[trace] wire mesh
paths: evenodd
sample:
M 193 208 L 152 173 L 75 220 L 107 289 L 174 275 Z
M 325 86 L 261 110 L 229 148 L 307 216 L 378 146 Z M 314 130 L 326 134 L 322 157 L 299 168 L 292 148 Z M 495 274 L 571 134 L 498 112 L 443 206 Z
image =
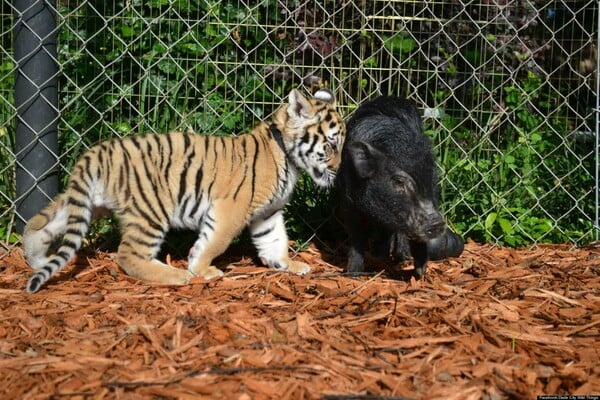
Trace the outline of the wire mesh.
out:
M 408 97 L 416 101 L 423 113 L 426 132 L 433 138 L 441 172 L 442 208 L 450 224 L 467 238 L 516 246 L 547 242 L 586 243 L 598 238 L 598 198 L 597 49 L 598 3 L 594 1 L 525 1 L 521 0 L 459 1 L 360 0 L 284 1 L 131 0 L 112 2 L 96 0 L 61 0 L 54 5 L 58 27 L 59 149 L 57 169 L 63 185 L 74 162 L 84 150 L 98 141 L 127 135 L 188 129 L 214 135 L 237 135 L 250 129 L 256 122 L 269 117 L 293 87 L 315 88 L 323 85 L 334 90 L 343 113 L 348 117 L 361 101 L 384 93 Z M 13 26 L 17 16 L 11 2 L 5 0 L 1 3 L 0 71 L 0 248 L 9 249 L 20 240 L 14 228 L 21 216 L 16 208 L 14 173 L 16 164 L 15 141 L 14 73 L 18 67 L 14 57 Z M 288 211 L 291 234 L 302 241 L 325 239 L 335 234 L 335 201 L 330 195 L 316 194 L 308 181 L 302 181 Z

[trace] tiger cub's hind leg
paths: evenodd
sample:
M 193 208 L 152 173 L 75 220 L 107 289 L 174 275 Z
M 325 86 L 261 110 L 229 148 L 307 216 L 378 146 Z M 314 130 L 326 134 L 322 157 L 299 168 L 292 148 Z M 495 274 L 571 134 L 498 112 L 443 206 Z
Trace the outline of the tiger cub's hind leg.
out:
M 188 257 L 188 268 L 195 276 L 201 276 L 206 279 L 211 279 L 220 277 L 224 275 L 222 271 L 211 264 L 215 258 L 225 252 L 233 240 L 241 231 L 245 224 L 245 214 L 246 210 L 242 207 L 237 206 L 230 201 L 216 202 L 211 209 L 205 215 L 201 225 L 198 237 L 192 248 Z
M 26 224 L 23 236 L 23 247 L 25 255 L 30 266 L 35 270 L 39 270 L 47 264 L 50 258 L 48 257 L 47 252 L 56 239 L 62 235 L 67 228 L 69 219 L 69 211 L 66 196 L 60 195 L 41 212 L 30 219 Z
M 160 261 L 155 258 L 159 251 L 165 235 L 165 230 L 149 227 L 143 222 L 133 223 L 130 221 L 124 222 L 122 229 L 122 239 L 118 249 L 117 260 L 122 269 L 130 276 L 147 281 L 175 284 L 183 284 L 188 282 L 193 276 L 189 271 L 172 267 Z
M 258 251 L 258 254 L 263 263 L 275 269 L 284 270 L 300 275 L 304 275 L 310 271 L 310 266 L 306 263 L 289 259 L 288 251 L 288 240 L 283 217 L 283 211 L 279 210 L 274 214 L 265 218 L 258 218 L 250 223 L 249 228 L 252 240 Z

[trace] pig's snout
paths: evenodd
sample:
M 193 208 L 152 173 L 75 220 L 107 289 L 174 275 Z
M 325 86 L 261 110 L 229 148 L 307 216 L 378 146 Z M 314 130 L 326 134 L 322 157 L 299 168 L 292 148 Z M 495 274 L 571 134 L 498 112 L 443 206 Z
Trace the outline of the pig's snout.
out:
M 420 210 L 413 210 L 408 220 L 408 232 L 412 239 L 418 241 L 425 242 L 441 235 L 444 233 L 446 225 L 444 220 L 440 212 L 436 208 L 431 205 L 425 205 L 420 208 Z M 412 231 L 412 236 L 409 232 Z
M 428 239 L 432 239 L 439 236 L 443 234 L 445 229 L 445 223 L 440 213 L 432 213 L 427 215 L 425 225 L 424 223 L 425 229 L 425 237 Z

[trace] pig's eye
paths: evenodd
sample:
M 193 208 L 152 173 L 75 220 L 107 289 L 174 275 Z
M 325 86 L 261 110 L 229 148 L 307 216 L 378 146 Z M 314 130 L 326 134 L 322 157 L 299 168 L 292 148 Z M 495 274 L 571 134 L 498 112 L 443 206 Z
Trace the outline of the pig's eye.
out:
M 400 193 L 406 193 L 408 190 L 409 185 L 407 181 L 404 179 L 398 177 L 394 177 L 391 181 L 394 190 Z

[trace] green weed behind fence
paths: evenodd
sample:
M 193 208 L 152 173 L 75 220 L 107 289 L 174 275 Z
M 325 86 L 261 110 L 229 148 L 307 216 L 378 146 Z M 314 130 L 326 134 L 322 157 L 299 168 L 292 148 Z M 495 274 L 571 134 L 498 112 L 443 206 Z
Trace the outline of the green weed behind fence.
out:
M 334 90 L 346 116 L 363 100 L 382 94 L 396 94 L 414 99 L 423 112 L 426 130 L 435 143 L 442 180 L 442 207 L 450 224 L 467 238 L 516 246 L 545 242 L 588 243 L 598 236 L 596 163 L 598 155 L 596 115 L 597 3 L 593 1 L 568 1 L 436 2 L 329 1 L 319 2 L 167 0 L 113 2 L 64 0 L 57 3 L 59 38 L 60 164 L 64 183 L 76 158 L 90 145 L 116 136 L 189 129 L 213 135 L 233 135 L 247 131 L 260 119 L 268 118 L 293 87 L 312 88 L 324 85 Z M 14 206 L 14 126 L 13 75 L 16 67 L 12 54 L 12 10 L 10 2 L 3 1 L 0 43 L 0 234 L 5 247 L 18 240 L 13 227 L 17 215 Z M 336 226 L 334 196 L 313 191 L 310 182 L 302 181 L 288 210 L 291 235 L 301 244 L 309 240 L 327 241 L 344 237 Z

